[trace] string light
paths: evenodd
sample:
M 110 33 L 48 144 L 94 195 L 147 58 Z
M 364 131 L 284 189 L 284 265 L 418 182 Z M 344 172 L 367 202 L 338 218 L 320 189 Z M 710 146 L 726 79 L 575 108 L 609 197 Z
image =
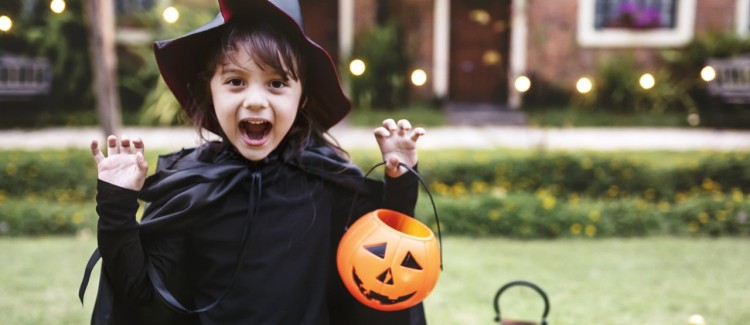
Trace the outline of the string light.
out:
M 639 82 L 640 86 L 644 89 L 648 90 L 654 87 L 655 85 L 655 79 L 652 74 L 646 73 L 640 77 Z
M 163 18 L 166 22 L 171 24 L 176 22 L 179 18 L 179 11 L 175 8 L 170 6 L 166 8 L 163 12 L 162 16 Z
M 702 79 L 707 82 L 714 80 L 716 76 L 716 72 L 714 68 L 710 66 L 706 66 L 701 70 L 700 74 Z
M 589 93 L 593 88 L 593 84 L 592 82 L 589 78 L 585 77 L 581 77 L 576 83 L 576 88 L 578 92 L 584 94 Z
M 520 76 L 518 77 L 517 77 L 514 83 L 515 89 L 520 92 L 523 93 L 529 90 L 531 86 L 531 82 L 530 79 L 526 76 Z
M 358 76 L 363 75 L 366 70 L 366 66 L 365 62 L 360 59 L 355 59 L 353 60 L 352 60 L 349 66 L 350 71 L 353 75 Z
M 65 9 L 66 8 L 66 4 L 64 0 L 52 0 L 50 4 L 50 8 L 52 12 L 58 14 L 62 13 Z
M 411 77 L 411 82 L 416 86 L 422 86 L 426 83 L 427 79 L 427 75 L 425 71 L 421 69 L 416 69 L 412 72 Z
M 8 32 L 11 29 L 12 25 L 12 21 L 9 16 L 3 15 L 1 16 L 0 17 L 0 31 L 4 32 Z

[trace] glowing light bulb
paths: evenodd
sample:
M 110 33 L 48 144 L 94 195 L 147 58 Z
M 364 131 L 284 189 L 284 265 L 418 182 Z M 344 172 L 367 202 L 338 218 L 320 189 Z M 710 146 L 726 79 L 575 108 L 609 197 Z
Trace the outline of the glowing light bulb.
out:
M 529 90 L 531 86 L 531 82 L 529 78 L 525 76 L 520 76 L 518 77 L 517 77 L 514 83 L 515 89 L 520 92 L 523 93 Z
M 576 88 L 579 93 L 585 94 L 590 92 L 593 88 L 593 84 L 591 80 L 587 77 L 583 77 L 578 80 L 576 84 Z
M 3 15 L 1 16 L 0 17 L 0 31 L 4 32 L 8 32 L 11 29 L 12 25 L 12 20 L 7 16 Z
M 54 13 L 58 14 L 62 13 L 65 9 L 66 8 L 66 4 L 64 0 L 52 0 L 50 4 L 50 8 Z
M 358 76 L 363 75 L 366 70 L 366 66 L 365 62 L 359 59 L 354 59 L 356 60 L 352 60 L 349 66 L 350 71 L 353 75 Z
M 425 71 L 421 69 L 416 69 L 412 72 L 411 77 L 411 81 L 414 85 L 418 86 L 422 86 L 426 83 L 427 79 L 427 75 Z
M 163 12 L 162 16 L 164 20 L 168 23 L 175 23 L 179 18 L 179 11 L 175 8 L 170 6 L 166 8 Z
M 716 72 L 714 68 L 710 66 L 705 66 L 701 71 L 700 73 L 703 80 L 707 82 L 714 80 L 716 76 Z
M 639 82 L 640 86 L 644 89 L 648 90 L 654 87 L 655 85 L 655 79 L 651 74 L 647 73 L 645 73 L 640 77 Z

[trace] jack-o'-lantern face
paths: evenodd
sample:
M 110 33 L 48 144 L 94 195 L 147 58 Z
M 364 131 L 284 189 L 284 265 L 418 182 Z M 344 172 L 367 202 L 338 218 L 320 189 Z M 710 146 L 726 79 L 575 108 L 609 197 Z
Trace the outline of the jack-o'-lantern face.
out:
M 375 309 L 385 311 L 401 310 L 418 304 L 429 294 L 436 284 L 440 269 L 439 247 L 434 235 L 428 228 L 415 219 L 394 211 L 380 209 L 365 215 L 352 225 L 342 238 L 337 255 L 337 265 L 339 273 L 348 291 L 363 304 Z
M 388 243 L 380 243 L 362 247 L 367 251 L 375 258 L 379 259 L 382 266 L 381 270 L 374 268 L 362 271 L 365 280 L 359 276 L 355 266 L 352 269 L 352 276 L 360 291 L 365 297 L 371 300 L 375 300 L 384 305 L 391 305 L 405 301 L 415 295 L 421 283 L 414 283 L 414 285 L 409 285 L 410 279 L 421 277 L 422 268 L 411 252 L 407 251 L 401 260 L 400 265 L 396 266 L 385 265 L 385 260 Z M 394 272 L 400 272 L 399 280 L 406 280 L 406 284 L 400 284 L 400 287 L 395 287 L 394 276 Z M 377 265 L 377 262 L 369 265 Z

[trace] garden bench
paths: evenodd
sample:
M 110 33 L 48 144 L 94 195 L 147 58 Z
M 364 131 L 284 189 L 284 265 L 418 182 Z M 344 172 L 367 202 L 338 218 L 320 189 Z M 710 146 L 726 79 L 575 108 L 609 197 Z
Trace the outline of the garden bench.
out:
M 744 55 L 730 58 L 711 58 L 707 60 L 707 64 L 715 70 L 716 74 L 715 79 L 709 82 L 707 86 L 709 94 L 714 98 L 728 104 L 746 104 L 750 103 L 750 55 Z
M 46 59 L 32 59 L 4 54 L 0 54 L 0 102 L 5 101 L 26 101 L 37 100 L 44 97 L 49 94 L 52 80 L 52 67 L 50 62 Z

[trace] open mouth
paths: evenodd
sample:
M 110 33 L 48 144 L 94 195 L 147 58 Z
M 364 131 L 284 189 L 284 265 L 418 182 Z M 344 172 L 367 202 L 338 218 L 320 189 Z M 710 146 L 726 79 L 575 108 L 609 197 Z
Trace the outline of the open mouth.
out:
M 372 300 L 378 301 L 381 305 L 392 305 L 403 302 L 407 300 L 416 294 L 416 291 L 406 295 L 400 296 L 394 299 L 390 298 L 387 296 L 371 290 L 365 289 L 363 282 L 356 273 L 356 269 L 352 268 L 352 275 L 355 282 L 358 286 L 360 291 L 367 299 Z
M 272 126 L 270 122 L 263 120 L 245 120 L 240 122 L 240 129 L 243 136 L 250 145 L 256 145 L 260 143 L 267 137 L 271 130 Z

